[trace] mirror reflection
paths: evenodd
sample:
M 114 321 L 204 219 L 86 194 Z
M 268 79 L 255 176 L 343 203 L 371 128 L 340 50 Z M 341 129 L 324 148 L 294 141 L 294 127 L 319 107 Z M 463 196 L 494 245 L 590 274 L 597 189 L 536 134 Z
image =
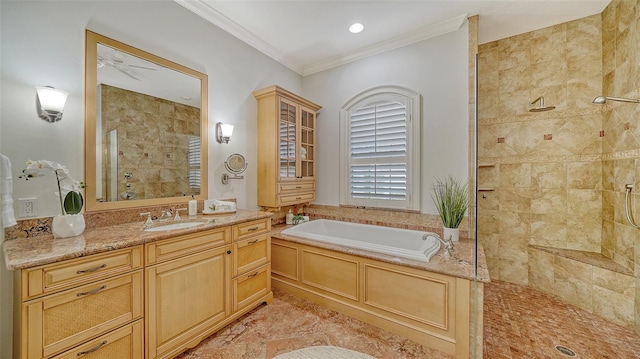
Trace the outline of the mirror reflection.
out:
M 120 208 L 176 202 L 182 198 L 206 198 L 206 75 L 184 67 L 143 51 L 87 31 L 87 66 L 86 103 L 87 113 L 86 140 L 95 139 L 95 145 L 87 144 L 87 210 Z M 95 153 L 90 154 L 88 149 L 95 149 Z

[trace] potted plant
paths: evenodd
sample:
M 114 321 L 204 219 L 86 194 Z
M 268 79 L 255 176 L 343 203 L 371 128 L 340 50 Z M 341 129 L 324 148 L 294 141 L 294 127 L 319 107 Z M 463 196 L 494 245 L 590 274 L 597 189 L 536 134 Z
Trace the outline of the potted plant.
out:
M 53 217 L 52 226 L 52 231 L 55 238 L 63 238 L 75 236 L 82 234 L 85 228 L 84 216 L 80 213 L 83 206 L 83 198 L 80 189 L 85 187 L 83 182 L 77 181 L 71 177 L 67 168 L 60 164 L 52 161 L 44 160 L 37 161 L 27 161 L 27 168 L 23 170 L 23 175 L 19 177 L 28 180 L 35 177 L 44 176 L 46 172 L 51 171 L 55 174 L 58 188 L 57 194 L 59 198 L 61 211 L 61 215 Z
M 459 226 L 463 219 L 469 205 L 469 196 L 467 183 L 458 180 L 451 176 L 443 180 L 437 177 L 435 178 L 435 182 L 433 187 L 432 198 L 437 208 L 443 223 L 443 235 L 445 240 L 448 239 L 455 241 L 459 241 Z

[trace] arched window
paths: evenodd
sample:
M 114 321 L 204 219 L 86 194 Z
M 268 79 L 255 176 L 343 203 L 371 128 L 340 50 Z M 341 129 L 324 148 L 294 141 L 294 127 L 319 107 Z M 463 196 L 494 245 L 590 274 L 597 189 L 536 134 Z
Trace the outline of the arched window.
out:
M 419 181 L 420 167 L 420 95 L 405 88 L 393 86 L 372 88 L 357 95 L 345 104 L 341 110 L 340 122 L 341 150 L 341 183 L 340 190 L 341 204 L 345 205 L 416 210 L 420 209 Z

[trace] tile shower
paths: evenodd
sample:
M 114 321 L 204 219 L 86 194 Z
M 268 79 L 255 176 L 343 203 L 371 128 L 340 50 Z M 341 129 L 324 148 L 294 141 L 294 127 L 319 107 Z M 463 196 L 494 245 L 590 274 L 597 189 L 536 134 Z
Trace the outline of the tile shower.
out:
M 485 250 L 491 278 L 534 287 L 557 296 L 564 301 L 640 333 L 640 230 L 632 228 L 626 221 L 624 213 L 625 183 L 636 185 L 633 201 L 640 209 L 640 105 L 616 102 L 599 105 L 591 104 L 598 95 L 640 98 L 640 5 L 637 1 L 613 0 L 603 13 L 485 44 L 479 46 L 479 172 L 478 237 Z M 543 95 L 547 106 L 555 106 L 554 111 L 530 112 L 530 102 Z

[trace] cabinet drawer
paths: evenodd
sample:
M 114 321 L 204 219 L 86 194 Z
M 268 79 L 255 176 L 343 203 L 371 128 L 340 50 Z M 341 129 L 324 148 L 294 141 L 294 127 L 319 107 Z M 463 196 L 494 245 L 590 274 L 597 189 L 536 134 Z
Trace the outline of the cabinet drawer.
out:
M 279 186 L 279 193 L 296 192 L 306 192 L 315 190 L 315 182 L 303 182 L 299 183 L 280 183 Z
M 31 301 L 22 304 L 22 328 L 28 328 L 28 340 L 21 340 L 23 347 L 21 351 L 28 354 L 27 358 L 38 358 L 47 357 L 78 345 L 89 339 L 107 332 L 131 321 L 142 317 L 143 309 L 143 278 L 142 269 L 134 272 L 71 289 Z
M 102 359 L 142 359 L 144 351 L 143 345 L 144 341 L 143 328 L 143 321 L 139 320 L 81 345 L 52 358 L 53 359 L 75 359 L 79 358 Z
M 266 265 L 242 275 L 233 280 L 233 311 L 235 312 L 243 308 L 255 303 L 260 300 L 271 291 L 271 285 L 270 264 Z
M 252 237 L 233 244 L 233 258 L 234 262 L 233 269 L 233 276 L 244 273 L 267 263 L 270 257 L 270 234 L 267 233 Z
M 233 237 L 234 241 L 240 240 L 260 234 L 268 232 L 271 230 L 271 222 L 269 218 L 258 220 L 244 223 L 233 226 Z
M 231 239 L 229 228 L 227 227 L 205 232 L 200 232 L 146 244 L 146 263 L 151 264 L 168 260 L 175 258 L 182 257 L 189 254 L 216 247 L 230 243 Z
M 22 301 L 27 300 L 40 295 L 66 289 L 111 276 L 127 272 L 142 267 L 142 246 L 132 247 L 65 261 L 58 264 L 54 264 L 23 270 L 21 274 L 22 280 Z
M 311 202 L 311 201 L 315 200 L 315 193 L 306 193 L 302 194 L 286 195 L 281 195 L 279 196 L 280 200 L 280 204 L 281 206 L 294 204 Z

